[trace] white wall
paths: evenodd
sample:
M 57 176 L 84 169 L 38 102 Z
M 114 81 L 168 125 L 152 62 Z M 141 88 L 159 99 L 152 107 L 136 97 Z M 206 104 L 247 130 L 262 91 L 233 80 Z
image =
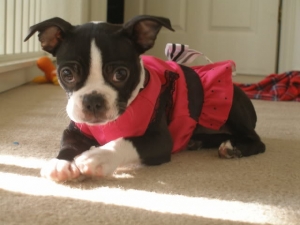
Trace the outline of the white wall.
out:
M 281 38 L 280 47 L 279 68 L 279 73 L 286 72 L 292 70 L 300 70 L 300 0 L 284 0 L 282 10 L 282 23 Z

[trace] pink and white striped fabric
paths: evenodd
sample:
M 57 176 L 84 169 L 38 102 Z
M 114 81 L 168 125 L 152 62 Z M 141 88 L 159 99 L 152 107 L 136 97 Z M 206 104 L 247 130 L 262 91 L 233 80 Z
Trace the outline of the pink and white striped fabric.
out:
M 165 52 L 166 57 L 167 55 L 168 60 L 174 61 L 180 64 L 189 64 L 193 62 L 198 56 L 203 56 L 209 63 L 213 63 L 212 61 L 201 52 L 189 48 L 189 45 L 177 44 L 173 43 L 169 43 L 166 45 Z

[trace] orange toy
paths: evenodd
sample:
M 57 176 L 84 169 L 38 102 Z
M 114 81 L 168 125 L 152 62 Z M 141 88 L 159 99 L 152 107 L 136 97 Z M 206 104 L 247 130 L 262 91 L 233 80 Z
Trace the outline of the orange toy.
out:
M 49 57 L 45 56 L 43 57 L 42 57 L 37 60 L 37 66 L 44 72 L 44 76 L 39 76 L 35 77 L 32 81 L 36 83 L 42 84 L 43 83 L 52 83 L 56 85 L 59 85 L 58 80 L 56 74 L 56 68 Z

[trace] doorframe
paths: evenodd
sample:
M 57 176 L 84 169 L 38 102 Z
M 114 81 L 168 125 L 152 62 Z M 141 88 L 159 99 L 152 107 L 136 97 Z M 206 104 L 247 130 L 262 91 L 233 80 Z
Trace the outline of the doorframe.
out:
M 279 68 L 278 73 L 286 72 L 292 70 L 300 70 L 300 12 L 300 0 L 282 0 L 282 5 L 281 28 L 280 42 L 279 51 Z

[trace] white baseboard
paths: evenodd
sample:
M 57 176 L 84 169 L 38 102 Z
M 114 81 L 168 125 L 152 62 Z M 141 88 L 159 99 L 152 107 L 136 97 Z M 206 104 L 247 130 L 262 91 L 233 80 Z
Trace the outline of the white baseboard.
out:
M 35 77 L 39 75 L 43 75 L 43 73 L 36 65 L 36 60 L 39 58 L 30 58 L 32 59 L 21 60 L 3 63 L 0 64 L 0 93 L 16 87 L 24 84 L 29 82 Z

